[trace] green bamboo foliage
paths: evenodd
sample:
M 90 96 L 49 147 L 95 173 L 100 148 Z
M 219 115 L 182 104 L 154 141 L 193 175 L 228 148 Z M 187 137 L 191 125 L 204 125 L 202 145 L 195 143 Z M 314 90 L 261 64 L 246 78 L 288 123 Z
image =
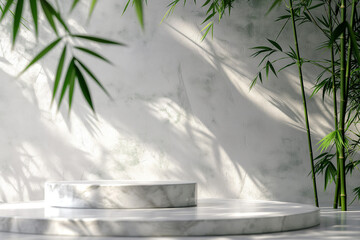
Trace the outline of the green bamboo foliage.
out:
M 345 135 L 345 130 L 344 132 L 345 124 L 346 102 L 345 103 L 346 91 L 346 80 L 345 76 L 346 72 L 345 73 L 346 61 L 346 53 L 345 51 L 346 47 L 345 36 L 346 30 L 345 27 L 340 36 L 340 110 L 339 129 L 341 137 L 344 143 Z M 346 212 L 347 208 L 346 185 L 345 166 L 345 149 L 343 143 L 339 150 L 340 184 L 340 190 L 341 210 Z M 346 24 L 346 9 L 345 0 L 341 0 L 341 4 L 340 8 L 341 14 L 341 20 L 342 24 Z
M 341 207 L 342 211 L 347 211 L 347 204 L 346 181 L 346 172 L 345 164 L 346 156 L 345 145 L 346 141 L 345 122 L 348 98 L 349 92 L 351 63 L 352 49 L 353 44 L 356 44 L 356 40 L 353 42 L 351 38 L 349 38 L 347 57 L 345 61 L 345 41 L 346 27 L 342 34 L 342 38 L 340 35 L 341 45 L 341 91 L 340 118 L 340 122 L 341 134 L 343 145 L 341 149 L 341 153 L 343 156 L 343 162 L 340 161 L 341 194 L 340 193 L 341 201 Z M 357 0 L 353 0 L 351 10 L 350 24 L 347 24 L 350 37 L 354 21 L 356 5 Z M 342 0 L 341 11 L 342 23 L 346 22 L 346 9 L 345 0 Z M 347 67 L 344 70 L 344 65 Z
M 74 42 L 91 41 L 99 44 L 125 46 L 123 43 L 95 36 L 88 35 L 74 34 L 66 23 L 66 19 L 62 16 L 59 10 L 48 0 L 7 0 L 4 6 L 0 6 L 1 13 L 0 17 L 0 21 L 4 19 L 10 12 L 13 16 L 12 45 L 15 45 L 17 37 L 23 24 L 23 9 L 26 9 L 26 4 L 29 4 L 33 22 L 35 35 L 38 36 L 39 12 L 42 11 L 47 22 L 53 31 L 57 38 L 41 50 L 19 74 L 19 76 L 40 60 L 45 57 L 58 46 L 63 45 L 63 49 L 59 59 L 58 66 L 56 72 L 52 94 L 52 104 L 58 94 L 58 110 L 67 92 L 68 94 L 68 105 L 70 113 L 72 105 L 74 91 L 76 86 L 80 86 L 81 92 L 86 102 L 95 114 L 95 109 L 86 78 L 92 79 L 110 98 L 110 95 L 103 85 L 77 55 L 80 52 L 86 55 L 111 64 L 109 60 L 101 54 L 94 51 L 86 47 L 74 45 Z M 133 0 L 140 23 L 143 28 L 144 25 L 142 15 L 142 0 Z M 92 0 L 89 12 L 89 18 L 94 10 L 97 0 Z M 73 0 L 70 12 L 79 4 L 80 0 Z M 72 55 L 69 60 L 66 57 L 68 52 Z M 61 85 L 60 96 L 58 93 Z M 64 32 L 64 34 L 60 36 L 60 32 Z M 68 69 L 64 69 L 66 64 Z M 63 70 L 67 72 L 63 75 Z M 14 5 L 14 12 L 12 9 Z
M 125 13 L 131 1 L 132 1 L 132 5 L 134 6 L 137 16 L 139 22 L 142 29 L 143 31 L 145 28 L 144 21 L 143 4 L 143 0 L 128 0 L 126 4 L 122 13 L 122 16 Z M 144 2 L 147 3 L 147 1 Z
M 338 113 L 337 108 L 336 83 L 335 68 L 334 47 L 334 43 L 331 43 L 330 49 L 331 57 L 331 73 L 332 85 L 333 97 L 334 119 L 334 126 L 336 133 L 338 130 Z M 339 196 L 340 178 L 340 172 L 339 152 L 337 148 L 336 150 L 337 174 L 335 190 L 333 208 L 337 209 L 338 205 Z M 332 4 L 331 0 L 329 0 L 328 3 L 328 13 L 329 25 L 329 29 L 330 37 L 333 33 L 333 29 L 332 10 Z
M 331 77 L 318 82 L 315 87 L 316 91 L 323 87 L 323 94 L 332 92 L 334 103 L 334 114 L 335 130 L 322 139 L 319 143 L 322 151 L 330 147 L 335 145 L 337 150 L 336 155 L 329 152 L 318 155 L 318 161 L 315 167 L 317 172 L 323 172 L 326 167 L 325 176 L 325 185 L 333 180 L 336 184 L 333 207 L 337 208 L 339 200 L 343 203 L 347 203 L 346 184 L 346 175 L 352 175 L 353 170 L 359 168 L 355 167 L 360 163 L 360 160 L 353 159 L 359 149 L 360 137 L 359 129 L 355 125 L 359 123 L 359 101 L 357 97 L 359 95 L 358 80 L 359 76 L 358 72 L 360 61 L 359 51 L 357 42 L 358 37 L 354 32 L 358 32 L 359 26 L 359 18 L 356 13 L 356 5 L 359 0 L 345 1 L 337 1 L 335 6 L 328 0 L 328 22 L 324 21 L 324 16 L 322 19 L 317 18 L 328 30 L 329 34 L 324 33 L 331 40 L 328 45 L 331 51 L 330 67 L 325 67 L 325 70 L 331 72 Z M 340 107 L 341 109 L 339 119 L 337 119 L 337 112 L 336 89 L 340 89 Z M 337 170 L 334 171 L 335 168 L 331 161 L 334 156 L 340 156 L 340 151 L 342 155 L 341 158 L 337 158 Z M 346 12 L 346 8 L 351 8 L 351 14 L 350 21 L 347 23 Z M 360 198 L 358 187 L 353 190 L 355 197 L 353 201 Z M 340 20 L 335 16 L 339 9 L 340 5 L 342 6 Z M 334 54 L 335 48 L 340 60 L 335 60 Z M 332 27 L 333 20 L 337 25 L 334 31 Z M 337 84 L 336 79 L 339 79 L 340 87 Z M 342 206 L 342 210 L 346 210 L 347 206 Z M 337 40 L 340 39 L 340 48 Z M 351 135 L 346 133 L 351 130 Z M 349 40 L 347 47 L 346 40 Z M 332 86 L 330 91 L 330 81 Z M 342 117 L 342 123 L 339 121 Z M 332 170 L 328 171 L 330 166 Z M 348 100 L 350 104 L 348 107 Z M 342 182 L 342 175 L 344 180 Z
M 316 157 L 315 174 L 323 173 L 325 177 L 325 191 L 328 184 L 334 181 L 336 184 L 336 191 L 339 192 L 334 198 L 334 203 L 337 207 L 337 202 L 340 197 L 341 171 L 345 170 L 345 174 L 352 174 L 353 170 L 360 164 L 360 160 L 355 160 L 351 158 L 359 151 L 360 137 L 360 132 L 351 131 L 355 138 L 350 138 L 351 144 L 346 141 L 345 133 L 351 125 L 356 127 L 356 123 L 360 123 L 360 108 L 358 103 L 360 102 L 359 85 L 359 76 L 360 52 L 357 45 L 360 20 L 356 13 L 356 23 L 353 30 L 346 21 L 342 23 L 338 18 L 339 8 L 341 1 L 321 0 L 293 0 L 291 3 L 293 11 L 291 16 L 289 9 L 285 14 L 278 17 L 277 21 L 287 20 L 282 26 L 279 35 L 289 22 L 296 26 L 292 27 L 296 32 L 296 27 L 309 22 L 321 31 L 318 31 L 331 41 L 320 45 L 319 50 L 329 46 L 331 49 L 331 59 L 315 60 L 301 58 L 297 51 L 290 47 L 290 51 L 285 51 L 277 42 L 277 38 L 274 40 L 268 39 L 268 45 L 251 48 L 256 51 L 252 56 L 255 57 L 262 55 L 263 57 L 259 65 L 264 65 L 252 82 L 250 88 L 254 87 L 258 80 L 262 82 L 265 77 L 268 78 L 270 71 L 275 75 L 285 69 L 296 64 L 301 68 L 302 64 L 307 63 L 314 65 L 320 68 L 322 72 L 318 77 L 315 85 L 313 95 L 323 89 L 323 99 L 326 94 L 332 94 L 334 103 L 334 114 L 335 130 L 327 135 L 318 143 L 321 151 L 329 148 L 330 150 L 321 154 Z M 340 59 L 341 51 L 337 40 L 346 27 L 350 33 L 345 36 L 351 39 L 351 45 L 354 49 L 354 57 L 357 61 L 354 66 L 348 65 L 345 86 L 345 107 L 348 97 L 350 106 L 343 113 L 344 126 L 345 126 L 343 138 L 340 133 L 336 93 L 339 93 Z M 206 37 L 207 33 L 212 32 L 215 16 L 219 16 L 219 22 L 226 10 L 229 10 L 229 16 L 234 0 L 207 0 L 202 6 L 206 10 L 204 24 L 208 24 L 202 29 L 203 35 L 202 40 Z M 345 148 L 344 156 L 349 159 L 347 164 L 340 166 L 340 160 L 334 165 L 331 160 L 336 156 L 337 160 L 341 148 Z M 175 7 L 182 0 L 171 0 L 166 13 L 162 21 L 171 13 L 173 12 Z M 268 12 L 272 11 L 276 7 L 288 1 L 280 0 L 273 0 Z M 323 16 L 319 15 L 324 4 L 328 4 L 329 12 Z M 360 186 L 352 190 L 355 195 L 354 199 L 360 199 Z M 278 70 L 275 69 L 275 64 L 280 64 L 283 60 L 288 61 Z M 347 57 L 351 60 L 351 48 L 349 48 Z M 283 55 L 273 60 L 269 56 Z M 332 153 L 333 146 L 336 146 L 336 153 Z M 313 180 L 315 180 L 314 171 L 312 167 L 312 172 Z M 310 13 L 317 8 L 316 14 Z M 333 31 L 333 24 L 338 25 Z M 318 191 L 314 188 L 315 196 Z M 311 140 L 311 135 L 310 133 L 308 139 Z M 187 0 L 183 0 L 184 6 Z M 297 37 L 295 32 L 295 39 L 297 42 Z M 313 181 L 314 187 L 317 181 Z M 314 51 L 318 46 L 314 46 Z M 300 72 L 298 76 L 303 76 Z M 330 73 L 330 78 L 326 75 Z M 352 2 L 355 4 L 358 0 Z M 326 65 L 330 63 L 330 67 Z M 312 146 L 310 142 L 309 147 Z M 350 63 L 350 61 L 344 61 Z
M 298 70 L 302 96 L 304 112 L 305 122 L 306 126 L 308 143 L 311 168 L 312 179 L 313 183 L 314 196 L 315 204 L 318 208 L 319 206 L 316 179 L 314 167 L 314 163 L 311 138 L 311 133 L 309 125 L 308 112 L 307 108 L 306 97 L 304 89 L 303 77 L 302 70 L 302 62 L 300 54 L 298 42 L 297 31 L 295 20 L 295 15 L 293 7 L 293 3 L 292 0 L 289 0 L 289 8 L 291 16 L 292 27 L 293 29 L 294 41 L 296 53 Z

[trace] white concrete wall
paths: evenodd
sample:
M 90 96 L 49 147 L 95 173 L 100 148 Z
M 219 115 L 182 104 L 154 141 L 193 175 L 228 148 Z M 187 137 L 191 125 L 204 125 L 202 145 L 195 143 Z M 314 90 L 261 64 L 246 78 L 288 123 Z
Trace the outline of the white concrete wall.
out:
M 200 24 L 204 18 L 203 10 L 190 3 L 184 8 L 180 5 L 166 22 L 160 25 L 168 1 L 150 1 L 145 10 L 145 32 L 141 31 L 133 10 L 129 9 L 125 15 L 121 16 L 125 1 L 99 1 L 88 27 L 86 21 L 89 3 L 82 3 L 74 13 L 68 16 L 68 23 L 74 31 L 102 36 L 126 43 L 128 47 L 111 47 L 92 44 L 95 49 L 108 57 L 116 64 L 112 66 L 90 59 L 85 59 L 113 96 L 113 102 L 95 85 L 90 84 L 97 114 L 96 118 L 86 105 L 78 88 L 73 109 L 69 117 L 65 104 L 57 114 L 56 107 L 50 108 L 51 89 L 60 48 L 19 78 L 14 77 L 46 43 L 55 38 L 46 24 L 42 24 L 40 42 L 36 43 L 32 33 L 23 29 L 15 48 L 12 52 L 9 37 L 10 22 L 5 22 L 1 27 L 0 78 L 2 82 L 0 90 L 0 200 L 5 202 L 43 199 L 43 183 L 48 180 L 99 179 L 125 179 L 148 180 L 179 179 L 194 180 L 199 183 L 199 197 L 218 197 L 264 199 L 313 203 L 311 179 L 308 175 L 310 169 L 302 106 L 296 68 L 280 74 L 279 79 L 273 78 L 249 92 L 249 84 L 256 73 L 258 60 L 252 60 L 250 47 L 265 43 L 265 37 L 274 38 L 279 25 L 273 26 L 274 14 L 264 17 L 267 7 L 264 1 L 242 1 L 235 5 L 230 18 L 226 17 L 215 28 L 214 37 L 201 42 Z M 330 100 L 324 105 L 317 96 L 309 101 L 314 144 L 332 128 Z M 319 40 L 314 29 L 307 29 L 301 36 L 303 53 L 312 57 L 318 55 L 308 45 Z M 321 202 L 331 202 L 333 187 L 323 194 L 323 176 L 318 181 Z M 311 82 L 317 72 L 310 68 L 305 72 L 307 93 L 311 92 Z M 69 8 L 63 6 L 64 13 Z

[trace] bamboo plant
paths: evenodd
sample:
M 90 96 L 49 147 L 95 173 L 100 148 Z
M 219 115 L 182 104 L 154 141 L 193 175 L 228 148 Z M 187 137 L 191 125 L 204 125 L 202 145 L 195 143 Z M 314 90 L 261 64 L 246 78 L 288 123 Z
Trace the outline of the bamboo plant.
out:
M 336 132 L 338 132 L 338 119 L 337 102 L 336 79 L 335 72 L 335 68 L 334 47 L 334 43 L 331 43 L 330 47 L 331 61 L 331 75 L 332 85 L 333 103 L 333 107 L 334 113 L 333 111 L 334 119 L 334 127 Z M 340 170 L 339 153 L 338 149 L 336 149 L 336 153 L 337 173 L 336 184 L 335 188 L 333 208 L 337 208 L 338 204 L 339 195 L 340 181 Z M 331 0 L 328 0 L 328 15 L 329 27 L 329 31 L 330 37 L 333 33 L 333 29 L 332 8 L 332 4 Z
M 346 65 L 346 55 L 345 48 L 346 50 L 345 35 L 345 27 L 340 36 L 340 94 L 340 109 L 339 130 L 341 139 L 344 143 L 345 134 L 344 130 L 345 122 L 345 117 L 346 105 L 345 101 L 346 87 L 345 69 Z M 341 209 L 346 211 L 347 207 L 346 198 L 345 165 L 345 149 L 343 143 L 339 150 L 339 157 L 340 187 L 340 191 Z M 346 11 L 345 0 L 341 0 L 341 4 L 340 8 L 341 14 L 341 21 L 344 25 L 346 21 Z
M 305 91 L 303 78 L 302 67 L 304 61 L 301 57 L 299 48 L 297 32 L 296 21 L 296 16 L 295 11 L 293 7 L 293 1 L 289 0 L 287 7 L 288 7 L 290 15 L 286 15 L 287 21 L 291 21 L 295 51 L 292 47 L 290 52 L 284 52 L 283 50 L 277 42 L 273 40 L 268 40 L 275 48 L 275 49 L 265 46 L 254 47 L 253 49 L 258 50 L 251 56 L 255 57 L 260 54 L 265 53 L 265 55 L 259 64 L 263 64 L 264 60 L 274 53 L 279 52 L 287 54 L 287 58 L 281 58 L 272 62 L 268 60 L 265 65 L 266 77 L 268 78 L 269 69 L 276 75 L 276 71 L 272 63 L 276 63 L 278 60 L 289 59 L 292 61 L 286 65 L 277 72 L 279 72 L 286 68 L 296 64 L 297 65 L 300 85 L 300 90 L 302 98 L 303 107 L 304 115 L 308 146 L 311 171 L 312 182 L 314 195 L 314 202 L 317 207 L 319 207 L 319 202 L 318 197 L 314 160 L 312 147 L 311 132 L 309 122 L 307 103 Z M 259 78 L 262 83 L 262 76 L 260 71 L 253 81 L 250 88 L 252 88 L 256 83 Z M 276 5 L 282 2 L 278 0 L 275 0 L 271 6 L 269 11 L 273 9 Z
M 325 176 L 325 185 L 326 187 L 328 172 L 334 179 L 336 184 L 333 208 L 337 208 L 339 197 L 342 210 L 347 210 L 346 174 L 351 173 L 353 169 L 357 168 L 360 160 L 354 161 L 351 158 L 357 150 L 360 141 L 359 134 L 354 133 L 358 140 L 351 139 L 345 135 L 351 125 L 356 128 L 356 123 L 354 120 L 360 114 L 355 110 L 355 115 L 353 110 L 348 110 L 348 103 L 349 93 L 353 97 L 353 93 L 358 91 L 350 79 L 357 79 L 357 76 L 354 77 L 359 65 L 359 61 L 357 41 L 353 29 L 357 0 L 351 1 L 351 5 L 346 5 L 346 1 L 341 1 L 339 6 L 341 14 L 341 18 L 336 29 L 332 31 L 333 13 L 331 1 L 328 1 L 328 23 L 330 43 L 331 59 L 331 67 L 329 68 L 331 73 L 333 101 L 334 103 L 334 113 L 335 131 L 330 134 L 320 141 L 320 148 L 327 149 L 331 142 L 335 143 L 336 149 L 336 154 L 325 153 L 319 158 L 323 157 L 317 164 L 317 169 L 322 171 L 323 167 L 327 165 Z M 335 77 L 340 76 L 340 120 L 339 123 L 337 117 L 336 84 Z M 340 47 L 337 52 L 340 56 L 340 68 L 337 73 L 335 70 L 334 46 L 338 37 L 340 38 Z M 337 157 L 337 171 L 326 171 L 331 167 L 335 169 L 329 160 L 336 155 Z M 349 24 L 346 19 L 346 7 L 351 6 L 351 15 Z M 322 83 L 317 85 L 316 88 L 322 87 L 325 91 L 327 84 L 323 84 L 324 80 Z M 359 188 L 355 188 L 353 192 L 359 199 Z M 350 39 L 349 40 L 346 52 L 346 39 Z M 351 106 L 350 109 L 359 109 L 358 107 Z M 358 61 L 352 61 L 352 58 L 356 58 Z M 349 145 L 349 139 L 354 143 Z M 324 21 L 319 20 L 326 26 Z M 352 49 L 355 48 L 354 55 Z M 350 102 L 354 103 L 353 98 Z M 324 164 L 325 161 L 329 164 Z
M 304 87 L 302 69 L 302 61 L 300 55 L 298 40 L 297 34 L 297 30 L 295 21 L 295 17 L 292 0 L 289 0 L 289 8 L 291 15 L 292 29 L 293 27 L 294 42 L 296 53 L 297 62 L 301 91 L 302 98 L 304 111 L 304 115 L 307 134 L 309 153 L 311 169 L 313 185 L 314 195 L 315 204 L 318 208 L 319 206 L 317 190 L 316 179 L 314 168 L 314 163 L 312 147 L 311 135 L 311 131 L 309 125 L 308 113 L 307 106 L 306 97 Z
M 328 183 L 336 182 L 335 192 L 340 192 L 340 187 L 343 183 L 343 190 L 346 185 L 345 180 L 341 181 L 341 175 L 352 174 L 353 170 L 360 164 L 360 160 L 355 160 L 351 159 L 359 150 L 360 134 L 353 132 L 355 139 L 349 139 L 353 142 L 349 144 L 346 136 L 346 132 L 351 126 L 356 128 L 356 124 L 360 122 L 359 117 L 360 108 L 358 102 L 359 91 L 357 86 L 354 82 L 358 80 L 358 65 L 347 65 L 346 84 L 346 92 L 345 102 L 350 97 L 351 106 L 347 110 L 346 103 L 343 114 L 347 115 L 343 119 L 345 128 L 343 138 L 340 133 L 339 125 L 337 93 L 339 92 L 340 75 L 340 58 L 341 52 L 337 39 L 343 31 L 345 26 L 338 18 L 338 8 L 341 2 L 340 0 L 333 1 L 329 0 L 293 0 L 289 1 L 279 0 L 273 0 L 269 10 L 270 11 L 282 3 L 287 4 L 288 9 L 286 14 L 278 17 L 277 21 L 286 20 L 275 40 L 267 39 L 270 46 L 259 46 L 252 49 L 256 51 L 252 56 L 255 57 L 263 55 L 259 65 L 263 65 L 262 69 L 251 83 L 250 88 L 254 87 L 258 80 L 263 82 L 263 76 L 262 71 L 266 72 L 266 79 L 272 71 L 276 77 L 278 73 L 293 65 L 298 65 L 299 79 L 302 78 L 302 65 L 306 63 L 315 65 L 323 70 L 319 75 L 315 84 L 313 95 L 322 90 L 324 99 L 326 93 L 333 96 L 334 112 L 334 131 L 327 135 L 318 143 L 321 153 L 314 159 L 311 155 L 312 152 L 311 135 L 309 130 L 308 134 L 310 154 L 312 172 L 311 170 L 312 179 L 315 180 L 315 174 L 324 173 L 325 179 L 324 181 L 325 191 Z M 319 46 L 320 50 L 329 47 L 331 59 L 315 60 L 301 58 L 298 46 L 297 27 L 305 23 L 310 23 L 319 29 L 322 34 L 330 41 Z M 229 9 L 229 16 L 233 0 L 209 0 L 202 6 L 208 9 L 203 24 L 207 25 L 202 30 L 204 39 L 209 31 L 213 32 L 214 26 L 214 22 L 218 16 L 220 20 L 227 8 Z M 288 23 L 291 23 L 294 36 L 295 50 L 291 46 L 289 51 L 285 51 L 276 40 Z M 354 43 L 348 45 L 348 47 L 357 46 L 357 35 L 352 33 L 352 26 L 348 26 L 349 29 L 348 34 L 344 33 L 347 38 L 351 38 Z M 173 12 L 175 6 L 181 0 L 173 0 L 169 5 L 169 9 L 166 13 L 163 19 Z M 327 4 L 328 8 L 328 12 L 324 17 L 317 14 L 322 11 L 320 8 Z M 276 70 L 274 65 L 284 60 L 288 61 L 284 66 Z M 334 200 L 334 207 L 337 207 L 340 197 L 340 193 L 335 193 Z M 344 151 L 344 160 L 341 167 L 339 156 L 341 147 Z M 352 190 L 359 200 L 360 198 L 360 186 Z M 315 202 L 318 202 L 317 197 L 316 182 L 313 181 Z M 270 57 L 277 54 L 282 54 L 286 57 L 281 57 L 271 61 Z M 351 47 L 347 52 L 347 59 L 352 59 Z M 331 161 L 336 155 L 336 164 L 334 165 Z M 307 109 L 305 105 L 304 110 L 304 115 L 307 115 Z M 337 147 L 335 153 L 332 153 L 333 146 Z M 337 26 L 333 31 L 333 22 Z M 312 13 L 313 10 L 317 10 L 314 16 Z M 356 22 L 360 25 L 358 16 Z M 357 27 L 357 32 L 359 32 L 360 26 Z M 328 149 L 328 152 L 321 152 Z M 350 60 L 345 62 L 350 64 Z M 331 66 L 326 66 L 329 62 Z M 327 74 L 331 77 L 325 77 Z M 306 122 L 308 126 L 308 118 Z M 346 163 L 345 159 L 349 159 Z
M 336 153 L 326 152 L 321 154 L 316 158 L 315 173 L 323 173 L 325 169 L 325 190 L 328 183 L 334 180 L 336 184 L 334 200 L 334 207 L 337 207 L 339 198 L 342 198 L 342 205 L 346 205 L 346 174 L 351 174 L 353 169 L 357 168 L 360 160 L 350 161 L 352 155 L 357 151 L 360 140 L 352 140 L 352 150 L 349 150 L 348 137 L 346 137 L 346 131 L 351 125 L 356 127 L 354 119 L 358 114 L 358 107 L 352 106 L 353 112 L 347 112 L 347 97 L 352 96 L 352 104 L 354 105 L 354 93 L 356 93 L 356 85 L 351 83 L 350 79 L 357 79 L 354 75 L 358 70 L 358 63 L 353 67 L 350 60 L 352 55 L 352 47 L 357 48 L 356 36 L 353 32 L 353 25 L 357 1 L 352 1 L 352 14 L 350 19 L 350 23 L 338 21 L 332 14 L 337 11 L 332 8 L 331 1 L 327 1 L 328 7 L 327 22 L 325 17 L 313 16 L 310 10 L 321 7 L 326 1 L 318 1 L 316 6 L 312 6 L 312 0 L 305 0 L 297 1 L 296 11 L 291 0 L 288 6 L 293 8 L 293 11 L 289 10 L 287 14 L 279 17 L 280 20 L 287 20 L 286 23 L 291 20 L 293 32 L 294 34 L 296 30 L 296 24 L 300 25 L 307 22 L 311 23 L 315 26 L 330 40 L 330 44 L 324 44 L 325 48 L 329 45 L 331 53 L 331 59 L 323 61 L 313 60 L 298 58 L 298 49 L 285 52 L 277 42 L 268 40 L 272 46 L 261 46 L 253 48 L 257 51 L 252 55 L 257 57 L 260 53 L 265 55 L 259 64 L 266 63 L 264 68 L 268 77 L 269 68 L 276 76 L 276 70 L 273 64 L 278 62 L 283 59 L 289 59 L 293 61 L 281 68 L 277 72 L 279 72 L 292 65 L 299 63 L 298 59 L 301 59 L 301 64 L 306 63 L 313 64 L 325 70 L 319 75 L 313 95 L 323 88 L 323 97 L 326 92 L 330 93 L 330 86 L 332 91 L 334 108 L 334 125 L 335 131 L 331 133 L 319 142 L 319 149 L 323 150 L 328 149 L 332 142 L 336 147 Z M 341 67 L 336 71 L 336 67 L 340 66 L 340 61 L 335 60 L 335 53 L 334 45 L 336 48 L 336 53 L 341 56 L 342 52 L 336 41 L 342 32 L 344 35 L 345 28 L 348 28 L 348 39 L 352 39 L 348 46 L 346 62 L 345 80 L 345 86 L 344 103 L 342 109 L 344 135 L 340 134 L 339 122 L 338 118 L 336 93 L 339 86 L 337 79 L 340 74 Z M 275 60 L 266 60 L 274 53 L 285 53 L 289 58 L 279 58 Z M 343 161 L 337 161 L 337 168 L 332 164 L 331 159 L 335 156 L 340 156 L 341 149 L 343 152 Z M 262 83 L 262 76 L 260 71 L 250 86 L 253 87 L 259 78 Z M 352 190 L 359 200 L 360 199 L 359 188 Z M 282 2 L 275 0 L 270 10 Z M 338 25 L 333 32 L 332 25 L 333 19 Z M 324 73 L 330 73 L 331 77 L 323 79 Z M 322 65 L 329 62 L 332 63 L 330 67 Z M 341 193 L 337 194 L 337 190 L 341 190 Z M 346 206 L 341 208 L 346 211 Z M 296 41 L 297 36 L 293 35 Z M 349 159 L 347 163 L 344 160 Z

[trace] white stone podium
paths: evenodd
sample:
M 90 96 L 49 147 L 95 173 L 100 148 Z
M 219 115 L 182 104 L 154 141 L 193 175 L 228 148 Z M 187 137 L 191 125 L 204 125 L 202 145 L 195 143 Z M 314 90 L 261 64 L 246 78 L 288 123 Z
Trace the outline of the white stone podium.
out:
M 45 185 L 45 202 L 47 206 L 54 207 L 79 208 L 104 208 L 118 208 L 122 209 L 127 208 L 163 208 L 186 207 L 196 206 L 196 182 L 174 181 L 151 181 L 147 182 L 139 181 L 105 181 L 73 181 L 47 182 Z
M 4 204 L 0 205 L 0 231 L 17 233 L 74 236 L 111 236 L 134 237 L 171 236 L 204 236 L 254 234 L 287 231 L 312 227 L 320 224 L 319 209 L 309 205 L 291 203 L 267 201 L 255 201 L 232 199 L 196 199 L 196 183 L 185 181 L 162 181 L 150 182 L 128 181 L 62 181 L 60 182 L 48 182 L 45 186 L 45 201 L 24 203 Z

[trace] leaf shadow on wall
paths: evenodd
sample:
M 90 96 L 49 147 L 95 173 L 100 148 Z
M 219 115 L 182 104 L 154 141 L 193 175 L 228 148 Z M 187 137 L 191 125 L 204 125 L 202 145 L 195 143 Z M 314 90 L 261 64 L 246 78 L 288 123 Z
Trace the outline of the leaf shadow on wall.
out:
M 127 178 L 143 180 L 164 179 L 189 179 L 199 182 L 200 197 L 245 197 L 305 202 L 311 202 L 311 180 L 307 177 L 308 169 L 306 138 L 303 130 L 276 118 L 279 112 L 266 111 L 268 99 L 260 97 L 267 92 L 259 92 L 257 103 L 248 94 L 248 83 L 255 63 L 248 59 L 249 54 L 240 51 L 234 43 L 241 42 L 242 32 L 232 35 L 231 41 L 222 36 L 206 42 L 206 48 L 191 38 L 185 30 L 176 27 L 158 26 L 158 19 L 149 19 L 152 32 L 140 40 L 136 39 L 119 57 L 119 50 L 104 49 L 104 55 L 116 60 L 117 69 L 99 67 L 95 61 L 88 62 L 97 67 L 95 74 L 101 74 L 105 85 L 111 92 L 115 102 L 111 102 L 97 89 L 92 90 L 98 115 L 111 126 L 117 138 L 110 148 L 99 144 L 102 152 L 100 161 L 96 162 L 87 150 L 80 150 L 73 144 L 58 136 L 51 126 L 46 126 L 42 109 L 20 93 L 11 76 L 1 73 L 9 82 L 9 96 L 5 95 L 9 102 L 2 109 L 21 109 L 22 115 L 26 115 L 26 121 L 19 119 L 19 112 L 9 112 L 5 118 L 3 132 L 11 139 L 3 139 L 6 155 L 1 173 L 4 184 L 3 196 L 7 196 L 8 189 L 18 194 L 19 201 L 28 197 L 20 195 L 27 190 L 31 199 L 40 199 L 44 181 L 53 178 L 70 180 L 82 178 L 86 179 L 93 173 L 101 179 Z M 89 111 L 82 109 L 82 102 L 78 107 L 74 106 L 72 115 L 78 117 L 93 139 L 104 133 Z M 280 101 L 284 92 L 277 92 L 272 104 L 285 115 L 300 122 L 298 111 L 289 111 L 286 103 Z M 73 130 L 63 107 L 59 112 L 67 125 L 67 130 Z M 293 99 L 300 97 L 291 84 L 283 87 L 289 90 Z M 233 47 L 219 53 L 219 46 L 217 41 Z M 46 73 L 54 64 L 42 62 Z M 159 6 L 149 3 L 149 13 Z M 48 74 L 47 81 L 51 87 L 52 82 Z M 128 27 L 139 25 L 135 21 Z M 174 36 L 169 33 L 178 29 Z M 91 21 L 96 22 L 96 13 Z M 119 13 L 119 9 L 110 9 Z M 115 28 L 113 32 L 123 30 Z
M 226 54 L 218 52 L 218 45 L 213 44 L 211 40 L 207 41 L 207 49 L 201 46 L 176 27 L 169 30 L 158 30 L 167 27 L 159 26 L 144 43 L 135 42 L 131 48 L 131 55 L 125 55 L 127 66 L 136 64 L 137 68 L 123 69 L 114 71 L 113 75 L 123 77 L 119 80 L 123 86 L 115 97 L 115 104 L 107 108 L 99 109 L 99 114 L 113 126 L 121 126 L 120 132 L 126 129 L 144 146 L 149 146 L 156 151 L 165 153 L 169 166 L 158 164 L 157 175 L 160 178 L 195 179 L 199 184 L 201 189 L 206 189 L 203 194 L 208 196 L 245 197 L 249 194 L 253 197 L 305 202 L 311 202 L 311 179 L 307 177 L 309 167 L 307 159 L 306 138 L 303 128 L 298 126 L 302 122 L 299 108 L 290 111 L 286 103 L 281 101 L 283 94 L 290 94 L 296 103 L 301 99 L 295 87 L 283 80 L 283 88 L 290 92 L 278 92 L 270 101 L 264 96 L 264 104 L 254 103 L 248 95 L 248 90 L 237 86 L 238 81 L 248 81 L 244 84 L 248 87 L 252 78 L 249 69 L 253 69 L 254 61 L 249 61 L 247 52 L 234 62 L 241 61 L 241 65 L 231 65 L 227 60 L 228 56 L 234 57 L 233 53 L 238 53 L 238 49 L 231 49 Z M 290 119 L 294 119 L 295 123 L 290 124 L 277 118 L 281 112 Z M 136 177 L 136 170 L 119 161 L 125 171 L 134 171 L 132 177 Z M 263 109 L 272 104 L 278 110 L 271 114 Z M 169 39 L 169 32 L 176 30 L 179 35 Z M 320 107 L 311 107 L 316 112 L 320 112 Z M 135 166 L 141 168 L 144 163 L 138 162 Z M 229 70 L 235 73 L 235 77 L 229 76 Z M 290 188 L 293 194 L 282 191 Z M 240 32 L 232 40 L 241 38 Z M 266 93 L 259 90 L 260 96 Z M 143 174 L 137 176 L 144 179 Z M 225 45 L 227 40 L 223 38 Z
M 0 150 L 1 154 L 0 159 L 0 201 L 6 202 L 43 199 L 43 185 L 46 180 L 55 179 L 73 179 L 82 175 L 85 169 L 94 165 L 89 159 L 87 153 L 78 149 L 67 142 L 53 130 L 49 119 L 44 119 L 43 114 L 37 105 L 34 99 L 24 96 L 23 92 L 35 91 L 32 89 L 25 89 L 17 80 L 0 69 L 0 76 L 3 86 L 0 91 L 1 131 L 3 138 L 1 139 Z

